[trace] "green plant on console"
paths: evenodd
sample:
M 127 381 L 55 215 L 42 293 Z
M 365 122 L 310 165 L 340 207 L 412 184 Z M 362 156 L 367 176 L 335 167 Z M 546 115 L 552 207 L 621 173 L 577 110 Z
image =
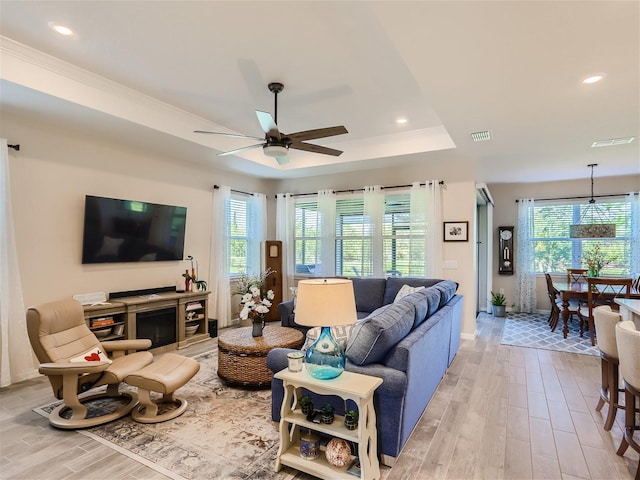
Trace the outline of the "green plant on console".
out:
M 344 423 L 345 427 L 350 430 L 354 430 L 357 428 L 359 417 L 359 413 L 355 410 L 350 409 L 345 412 Z
M 303 414 L 307 415 L 310 414 L 313 410 L 313 405 L 311 397 L 307 395 L 304 395 L 298 400 L 298 404 L 301 408 Z

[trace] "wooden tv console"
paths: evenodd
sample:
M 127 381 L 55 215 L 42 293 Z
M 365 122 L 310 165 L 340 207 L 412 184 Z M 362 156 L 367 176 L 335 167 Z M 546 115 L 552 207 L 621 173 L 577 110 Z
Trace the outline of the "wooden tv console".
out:
M 107 305 L 84 306 L 84 314 L 88 325 L 98 336 L 100 340 L 127 339 L 136 339 L 136 317 L 137 313 L 170 308 L 176 308 L 176 342 L 155 348 L 156 352 L 166 351 L 184 348 L 190 345 L 209 339 L 208 324 L 208 301 L 209 291 L 203 292 L 187 292 L 183 293 L 169 292 L 120 298 L 109 301 Z M 106 325 L 101 319 L 112 318 L 113 322 Z M 188 326 L 195 327 L 188 330 L 195 329 L 195 333 L 187 334 Z

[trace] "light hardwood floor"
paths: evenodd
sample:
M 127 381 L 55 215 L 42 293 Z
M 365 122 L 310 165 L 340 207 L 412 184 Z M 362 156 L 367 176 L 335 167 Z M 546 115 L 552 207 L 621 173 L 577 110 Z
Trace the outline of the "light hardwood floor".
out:
M 382 471 L 386 480 L 461 479 L 632 479 L 638 464 L 638 455 L 630 449 L 622 458 L 614 454 L 622 434 L 623 417 L 620 413 L 611 432 L 603 431 L 603 414 L 594 411 L 598 396 L 600 376 L 599 357 L 499 345 L 504 320 L 482 315 L 478 320 L 478 336 L 474 341 L 463 340 L 458 354 L 394 467 Z M 32 408 L 53 401 L 48 381 L 39 378 L 0 390 L 0 479 L 167 479 L 163 475 L 83 435 L 50 427 L 46 419 L 32 412 Z M 211 347 L 206 342 L 178 352 L 194 356 Z

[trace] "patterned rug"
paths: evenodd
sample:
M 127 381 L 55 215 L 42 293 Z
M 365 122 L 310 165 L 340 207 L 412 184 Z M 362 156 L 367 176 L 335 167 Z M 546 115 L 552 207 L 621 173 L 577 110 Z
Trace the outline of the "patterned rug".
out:
M 271 390 L 245 390 L 226 387 L 217 376 L 217 350 L 194 358 L 202 364 L 199 373 L 189 382 L 175 393 L 177 397 L 186 399 L 189 404 L 185 413 L 181 416 L 169 421 L 155 424 L 141 424 L 134 421 L 128 416 L 104 425 L 78 431 L 176 480 L 190 479 L 265 479 L 288 480 L 296 477 L 297 472 L 286 467 L 276 474 L 274 469 L 279 437 L 277 424 L 271 421 L 270 414 Z M 37 413 L 46 416 L 59 402 L 34 409 Z M 103 404 L 94 408 L 105 408 Z
M 501 344 L 558 351 L 599 356 L 599 351 L 597 347 L 592 346 L 588 332 L 584 332 L 584 338 L 579 337 L 579 325 L 577 319 L 569 321 L 569 332 L 566 340 L 563 337 L 561 321 L 553 333 L 550 329 L 547 322 L 548 314 L 526 314 L 509 312 L 505 321 Z

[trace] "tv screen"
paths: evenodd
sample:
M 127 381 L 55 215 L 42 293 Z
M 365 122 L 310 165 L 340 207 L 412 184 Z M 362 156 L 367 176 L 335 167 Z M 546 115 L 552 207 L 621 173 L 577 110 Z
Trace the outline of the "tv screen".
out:
M 86 195 L 85 203 L 83 250 L 83 264 L 122 262 L 163 261 L 183 260 L 186 217 L 186 207 L 164 205 L 138 201 L 99 197 Z

